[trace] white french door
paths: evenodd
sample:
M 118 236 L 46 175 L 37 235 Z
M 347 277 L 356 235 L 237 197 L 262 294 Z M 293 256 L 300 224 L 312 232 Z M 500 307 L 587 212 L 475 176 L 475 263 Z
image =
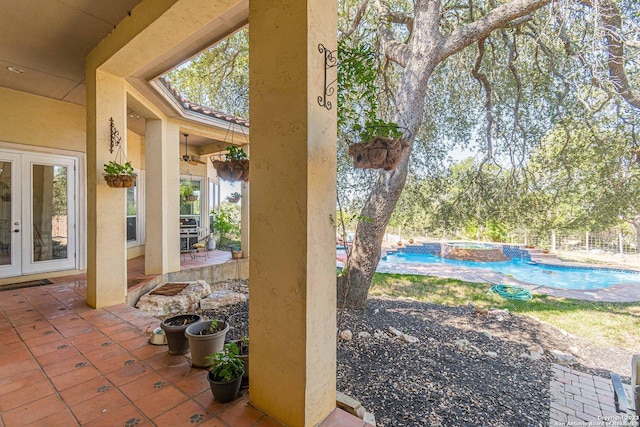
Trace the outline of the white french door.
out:
M 7 277 L 77 268 L 76 251 L 77 244 L 76 229 L 76 158 L 51 155 L 22 154 L 0 151 L 0 255 L 0 277 Z

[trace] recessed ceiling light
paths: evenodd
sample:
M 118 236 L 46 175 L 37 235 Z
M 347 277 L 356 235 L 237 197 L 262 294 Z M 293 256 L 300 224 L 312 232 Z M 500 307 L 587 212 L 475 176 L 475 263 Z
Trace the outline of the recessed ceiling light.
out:
M 134 119 L 139 119 L 141 118 L 138 114 L 134 113 L 130 113 L 129 112 L 128 117 Z
M 8 66 L 7 69 L 8 70 L 14 73 L 19 74 L 25 73 L 23 72 L 25 71 L 17 67 L 12 66 Z

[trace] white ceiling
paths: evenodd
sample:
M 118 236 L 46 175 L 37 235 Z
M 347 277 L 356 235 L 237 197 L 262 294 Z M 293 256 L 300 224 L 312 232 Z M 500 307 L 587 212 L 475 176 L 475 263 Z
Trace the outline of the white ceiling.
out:
M 84 77 L 85 73 L 85 57 L 98 42 L 107 36 L 112 29 L 141 1 L 139 0 L 0 0 L 0 86 L 68 102 L 85 105 Z M 7 67 L 12 67 L 24 71 L 20 74 L 10 71 Z

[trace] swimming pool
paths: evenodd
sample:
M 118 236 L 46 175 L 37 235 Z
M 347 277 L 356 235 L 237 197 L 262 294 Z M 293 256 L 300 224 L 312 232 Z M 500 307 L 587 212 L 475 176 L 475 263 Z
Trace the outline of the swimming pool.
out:
M 421 253 L 403 253 L 397 252 L 388 255 L 380 261 L 380 265 L 390 265 L 402 263 L 429 264 L 437 264 L 470 268 L 500 273 L 514 278 L 521 281 L 537 285 L 565 289 L 591 290 L 604 288 L 621 283 L 629 283 L 640 284 L 640 272 L 607 268 L 571 267 L 537 264 L 524 260 L 513 259 L 509 261 L 495 262 L 476 262 L 442 258 L 436 255 Z

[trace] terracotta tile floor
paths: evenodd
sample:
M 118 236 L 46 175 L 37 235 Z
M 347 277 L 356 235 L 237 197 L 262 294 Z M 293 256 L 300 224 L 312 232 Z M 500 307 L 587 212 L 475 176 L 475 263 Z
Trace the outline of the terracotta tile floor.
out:
M 227 405 L 214 402 L 203 370 L 192 368 L 186 356 L 170 356 L 165 346 L 151 346 L 145 331 L 158 325 L 158 320 L 125 304 L 102 309 L 92 309 L 86 303 L 86 281 L 82 275 L 55 280 L 53 285 L 10 290 L 0 292 L 0 427 L 32 425 L 43 426 L 121 426 L 128 427 L 148 425 L 165 426 L 199 425 L 214 426 L 276 426 L 280 424 L 248 404 L 248 393 L 245 389 L 238 398 Z M 364 421 L 336 409 L 321 425 L 327 427 L 365 426 Z

